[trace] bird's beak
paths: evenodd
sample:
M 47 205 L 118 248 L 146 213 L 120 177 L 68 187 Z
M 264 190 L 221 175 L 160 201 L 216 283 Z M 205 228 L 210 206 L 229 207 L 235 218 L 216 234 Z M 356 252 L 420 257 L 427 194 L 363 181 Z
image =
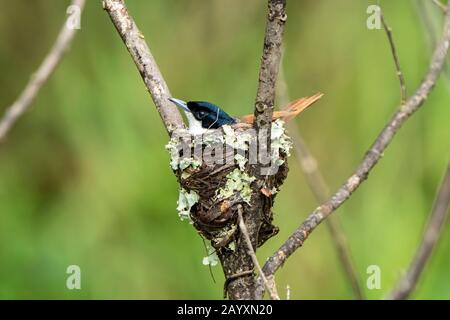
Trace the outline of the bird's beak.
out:
M 168 100 L 172 102 L 177 106 L 187 112 L 191 112 L 187 106 L 187 103 L 179 99 L 173 98 L 169 98 Z

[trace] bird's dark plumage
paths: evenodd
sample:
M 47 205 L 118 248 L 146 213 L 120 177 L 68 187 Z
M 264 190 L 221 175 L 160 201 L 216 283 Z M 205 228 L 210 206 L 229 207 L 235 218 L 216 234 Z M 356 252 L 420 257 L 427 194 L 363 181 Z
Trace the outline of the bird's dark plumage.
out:
M 193 101 L 187 102 L 173 97 L 168 99 L 184 111 L 189 122 L 189 130 L 192 134 L 196 135 L 205 133 L 209 129 L 217 129 L 225 125 L 232 125 L 238 123 L 245 125 L 252 126 L 254 121 L 255 116 L 252 114 L 242 116 L 238 118 L 234 118 L 230 116 L 218 106 L 212 103 L 204 101 Z M 323 96 L 323 94 L 319 93 L 312 96 L 295 100 L 279 111 L 274 111 L 272 115 L 272 121 L 279 119 L 284 121 L 288 121 L 296 116 Z
M 219 128 L 224 125 L 231 125 L 236 123 L 236 120 L 230 116 L 219 107 L 211 103 L 203 101 L 187 101 L 187 106 L 196 119 L 202 123 L 203 128 L 211 129 L 215 129 Z

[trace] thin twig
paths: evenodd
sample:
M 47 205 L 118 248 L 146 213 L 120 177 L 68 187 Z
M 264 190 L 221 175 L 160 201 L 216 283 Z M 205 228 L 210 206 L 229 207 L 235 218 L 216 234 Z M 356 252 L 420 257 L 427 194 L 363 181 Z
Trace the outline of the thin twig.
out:
M 309 149 L 301 134 L 297 124 L 294 120 L 287 123 L 289 134 L 293 141 L 297 157 L 298 165 L 302 169 L 308 185 L 318 204 L 325 202 L 329 196 L 329 188 L 320 170 L 316 159 Z M 331 216 L 326 223 L 329 232 L 340 262 L 347 278 L 352 288 L 353 293 L 356 299 L 363 299 L 363 290 L 361 289 L 349 247 L 347 242 L 345 233 L 339 221 L 339 216 Z M 277 89 L 279 100 L 279 104 L 283 106 L 288 104 L 290 99 L 282 61 L 280 68 Z
M 381 10 L 380 11 L 380 16 L 382 24 L 387 36 L 390 46 L 392 54 L 396 69 L 396 73 L 398 77 L 400 85 L 401 97 L 401 102 L 402 106 L 406 101 L 407 97 L 406 85 L 403 73 L 401 69 L 399 60 L 395 44 L 392 33 L 392 29 L 390 27 L 387 23 Z
M 184 127 L 183 121 L 180 113 L 174 104 L 167 99 L 171 97 L 169 89 L 143 36 L 133 19 L 129 14 L 124 0 L 103 0 L 103 6 L 109 15 L 135 63 L 159 113 L 162 120 L 169 134 L 180 128 Z
M 426 34 L 428 42 L 430 49 L 430 51 L 434 48 L 437 41 L 437 35 L 436 37 L 437 32 L 436 27 L 434 23 L 434 17 L 430 16 L 430 12 L 429 8 L 428 3 L 424 3 L 423 1 L 416 1 L 414 6 L 416 13 L 419 17 L 422 23 L 426 30 Z M 446 63 L 443 73 L 446 79 L 447 83 L 447 87 L 449 87 L 448 84 L 450 84 L 450 64 Z
M 430 16 L 429 7 L 426 2 L 420 1 L 415 1 L 414 4 L 414 8 L 421 21 L 425 28 L 427 32 L 426 36 L 429 43 L 428 43 L 430 47 L 430 51 L 434 48 L 437 40 L 437 32 L 433 17 Z
M 270 281 L 265 277 L 261 267 L 256 256 L 253 246 L 244 221 L 242 212 L 243 210 L 241 204 L 238 207 L 238 215 L 239 225 L 240 229 L 245 241 L 248 248 L 248 253 L 251 257 L 253 262 L 259 273 L 265 286 L 269 293 L 272 300 L 280 300 L 280 299 L 276 291 L 276 285 L 274 279 Z
M 413 96 L 411 96 L 403 106 L 402 104 L 381 132 L 354 173 L 347 180 L 330 199 L 314 210 L 308 217 L 294 232 L 276 252 L 270 257 L 264 266 L 263 270 L 266 276 L 273 275 L 294 252 L 302 245 L 312 231 L 324 220 L 347 200 L 358 188 L 367 177 L 370 172 L 382 157 L 383 153 L 397 132 L 408 119 L 414 113 L 421 107 L 435 85 L 445 63 L 450 41 L 450 10 L 448 10 L 445 19 L 442 38 L 438 43 L 434 52 L 429 70 L 425 78 Z
M 447 8 L 447 6 L 442 3 L 438 0 L 432 0 L 434 4 L 438 6 L 442 11 L 443 9 L 443 12 L 446 12 Z
M 264 44 L 259 75 L 259 79 L 254 112 L 255 116 L 254 125 L 257 130 L 264 128 L 269 130 L 268 137 L 270 137 L 270 124 L 272 120 L 272 116 L 275 98 L 276 87 L 276 83 L 281 57 L 281 49 L 284 27 L 287 17 L 285 12 L 286 6 L 286 0 L 268 0 L 268 13 L 265 34 Z M 266 148 L 270 151 L 270 144 Z M 270 143 L 270 139 L 267 140 Z
M 18 98 L 11 106 L 7 108 L 3 116 L 0 121 L 0 143 L 4 140 L 7 134 L 12 128 L 17 121 L 30 107 L 43 86 L 48 80 L 55 70 L 67 51 L 77 31 L 77 28 L 68 26 L 68 23 L 71 18 L 70 15 L 65 21 L 59 33 L 55 42 L 38 69 L 31 77 L 28 83 Z M 73 0 L 71 3 L 72 6 L 78 6 L 80 14 L 81 15 L 85 4 L 85 0 Z
M 398 284 L 389 296 L 389 299 L 399 300 L 400 299 L 407 299 L 414 289 L 430 257 L 441 234 L 448 214 L 450 201 L 450 162 L 449 162 L 442 182 L 438 190 L 435 202 L 431 212 L 429 221 L 426 227 L 423 238 L 414 258 L 411 263 L 408 271 L 401 279 Z
M 430 219 L 424 233 L 424 236 L 421 244 L 417 250 L 415 257 L 411 263 L 408 271 L 399 281 L 397 285 L 388 296 L 388 299 L 407 299 L 414 289 L 427 262 L 442 230 L 448 211 L 441 212 L 437 212 L 438 208 L 437 206 L 443 192 L 445 181 L 450 180 L 449 174 L 450 162 L 449 167 L 439 190 L 435 202 L 432 213 L 430 215 Z M 419 1 L 417 3 L 416 10 L 426 30 L 430 45 L 430 46 L 434 46 L 436 42 L 435 29 L 425 3 Z M 447 82 L 450 78 L 450 70 L 447 63 L 443 72 L 447 78 Z M 441 217 L 443 213 L 446 217 Z M 436 237 L 435 240 L 431 237 Z

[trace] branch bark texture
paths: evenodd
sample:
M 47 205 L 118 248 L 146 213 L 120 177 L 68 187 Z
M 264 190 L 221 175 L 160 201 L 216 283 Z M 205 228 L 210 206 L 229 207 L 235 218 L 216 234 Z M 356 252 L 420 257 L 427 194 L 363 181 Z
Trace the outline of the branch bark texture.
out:
M 281 57 L 281 49 L 284 27 L 286 19 L 286 0 L 268 0 L 268 9 L 264 41 L 254 113 L 255 117 L 254 126 L 257 131 L 265 133 L 265 141 L 263 135 L 258 135 L 258 145 L 265 144 L 267 150 L 271 150 L 270 144 L 272 116 L 276 90 L 276 83 Z M 278 231 L 271 226 L 273 199 L 265 196 L 259 191 L 264 188 L 270 189 L 284 179 L 287 174 L 287 166 L 280 170 L 276 176 L 267 176 L 261 173 L 261 165 L 251 165 L 250 171 L 251 175 L 257 177 L 256 181 L 252 183 L 253 196 L 251 206 L 244 206 L 243 216 L 252 246 L 256 248 Z M 248 251 L 245 237 L 239 236 L 237 251 L 233 254 L 218 252 L 227 279 L 226 288 L 230 299 L 253 299 L 257 298 L 256 288 L 257 284 L 254 274 L 247 272 L 256 268 Z M 267 277 L 276 290 L 273 277 Z M 236 277 L 239 273 L 243 276 Z
M 401 104 L 404 104 L 406 100 L 407 96 L 406 85 L 403 73 L 401 69 L 400 62 L 398 56 L 397 51 L 393 37 L 392 33 L 392 29 L 390 27 L 387 23 L 382 12 L 380 10 L 380 16 L 382 24 L 387 36 L 391 50 L 392 55 L 395 65 L 397 77 L 398 77 L 400 85 L 401 99 Z
M 255 118 L 254 124 L 257 130 L 260 128 L 269 128 L 272 121 L 272 116 L 274 105 L 276 89 L 276 83 L 281 57 L 281 48 L 285 23 L 287 18 L 286 11 L 286 0 L 268 0 L 268 11 L 263 51 L 259 75 L 259 80 L 254 114 Z M 270 130 L 269 135 L 270 138 Z
M 248 248 L 248 253 L 251 257 L 254 265 L 257 269 L 263 281 L 265 286 L 269 293 L 272 300 L 280 300 L 280 299 L 276 290 L 275 281 L 273 280 L 271 281 L 266 278 L 258 261 L 249 235 L 243 218 L 242 211 L 242 205 L 238 209 L 238 221 L 240 229 L 245 241 Z

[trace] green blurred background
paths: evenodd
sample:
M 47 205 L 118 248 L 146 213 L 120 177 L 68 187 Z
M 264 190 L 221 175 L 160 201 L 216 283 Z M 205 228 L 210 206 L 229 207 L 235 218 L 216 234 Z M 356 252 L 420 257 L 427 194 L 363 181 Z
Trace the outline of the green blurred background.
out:
M 216 284 L 202 261 L 205 251 L 202 240 L 188 223 L 180 222 L 176 210 L 178 187 L 168 163 L 169 157 L 164 148 L 168 139 L 155 108 L 129 55 L 99 1 L 88 0 L 78 33 L 67 56 L 38 96 L 31 111 L 22 118 L 0 147 L 0 298 L 85 298 L 89 299 L 124 298 L 222 298 L 223 276 L 220 267 L 213 268 Z M 356 0 L 325 1 L 288 1 L 288 20 L 285 32 L 285 71 L 291 97 L 296 98 L 320 91 L 326 94 L 319 103 L 296 120 L 331 189 L 335 190 L 351 173 L 399 103 L 399 87 L 384 30 L 367 30 L 367 6 L 376 2 Z M 442 77 L 426 104 L 401 130 L 368 180 L 336 214 L 340 217 L 352 251 L 357 271 L 368 298 L 378 299 L 386 295 L 410 262 L 418 243 L 439 182 L 449 157 L 450 81 Z M 266 11 L 266 0 L 234 0 L 144 1 L 128 1 L 129 8 L 146 38 L 174 96 L 184 99 L 200 99 L 215 102 L 233 115 L 251 113 L 256 90 Z M 0 108 L 1 112 L 15 100 L 52 45 L 65 17 L 69 1 L 43 0 L 0 1 Z M 292 299 L 348 299 L 353 297 L 325 226 L 320 226 L 277 275 L 280 294 L 284 297 L 286 285 L 290 286 Z M 414 91 L 427 69 L 431 50 L 430 40 L 418 14 L 418 1 L 424 2 L 439 33 L 442 13 L 427 0 L 382 1 L 385 17 L 393 29 L 409 93 Z M 294 158 L 290 162 L 291 172 L 275 203 L 275 222 L 282 231 L 257 252 L 261 261 L 265 260 L 315 207 L 316 203 Z M 450 232 L 447 228 L 412 298 L 450 298 Z M 81 266 L 81 290 L 66 290 L 66 267 L 73 264 Z M 381 267 L 381 290 L 366 289 L 366 268 L 373 264 Z

